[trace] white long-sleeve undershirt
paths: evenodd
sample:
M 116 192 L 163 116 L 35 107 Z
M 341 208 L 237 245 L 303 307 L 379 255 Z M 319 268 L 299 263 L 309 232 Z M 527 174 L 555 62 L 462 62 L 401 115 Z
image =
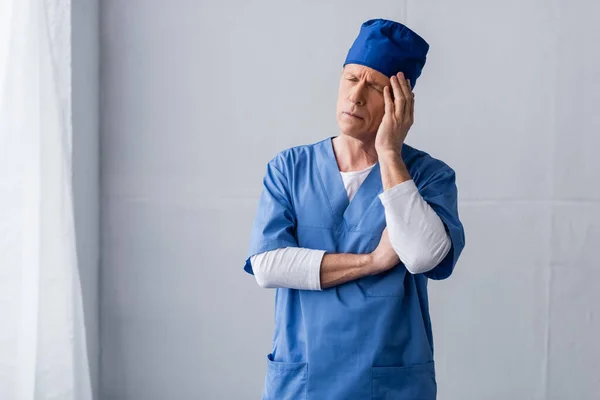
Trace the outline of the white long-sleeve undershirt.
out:
M 443 223 L 437 214 L 421 196 L 413 180 L 409 180 L 393 187 L 379 195 L 384 208 L 390 243 L 409 272 L 415 274 L 427 272 L 439 264 L 448 253 L 451 247 L 451 241 Z M 274 288 L 281 287 L 308 290 L 321 290 L 320 279 L 320 270 L 325 251 L 302 248 L 289 247 L 276 249 L 255 255 L 251 257 L 252 268 L 258 284 L 265 288 Z M 340 172 L 350 202 L 374 165 L 364 170 L 352 172 Z

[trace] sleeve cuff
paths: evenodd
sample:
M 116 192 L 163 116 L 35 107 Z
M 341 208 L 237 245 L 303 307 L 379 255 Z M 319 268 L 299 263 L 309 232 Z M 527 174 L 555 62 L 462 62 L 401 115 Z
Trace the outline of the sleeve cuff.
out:
M 310 282 L 310 288 L 313 290 L 318 290 L 318 291 L 322 290 L 321 286 L 320 277 L 320 272 L 321 268 L 322 260 L 326 252 L 321 250 L 311 250 L 310 274 L 309 280 Z
M 380 200 L 384 205 L 395 198 L 403 196 L 408 194 L 412 194 L 419 191 L 414 181 L 413 179 L 406 181 L 395 186 L 385 191 L 379 195 Z

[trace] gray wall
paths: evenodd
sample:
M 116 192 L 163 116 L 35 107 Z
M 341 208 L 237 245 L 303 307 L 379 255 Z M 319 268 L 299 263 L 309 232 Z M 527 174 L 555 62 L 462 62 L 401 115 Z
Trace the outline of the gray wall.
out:
M 416 121 L 407 142 L 449 163 L 457 171 L 461 215 L 467 230 L 467 247 L 452 279 L 430 284 L 440 400 L 591 400 L 600 397 L 600 346 L 595 339 L 600 331 L 599 257 L 595 248 L 600 241 L 599 116 L 594 107 L 600 104 L 598 33 L 594 18 L 600 6 L 590 1 L 514 0 L 494 3 L 471 0 L 386 1 L 279 2 L 210 1 L 106 0 L 101 3 L 101 205 L 102 209 L 101 342 L 101 399 L 258 399 L 272 336 L 273 291 L 260 289 L 242 269 L 265 164 L 279 150 L 337 134 L 334 112 L 341 63 L 363 20 L 377 16 L 404 21 L 430 41 L 431 53 L 417 88 Z
M 99 74 L 99 17 L 97 0 L 77 0 L 71 2 L 72 94 L 73 156 L 73 176 L 74 210 L 78 260 L 82 289 L 91 383 L 94 399 L 98 398 L 99 352 L 99 235 L 99 135 L 99 90 L 98 86 Z

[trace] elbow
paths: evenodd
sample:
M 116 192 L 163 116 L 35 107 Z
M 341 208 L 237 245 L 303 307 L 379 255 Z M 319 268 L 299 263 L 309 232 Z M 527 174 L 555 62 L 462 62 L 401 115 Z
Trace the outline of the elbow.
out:
M 403 260 L 403 263 L 407 270 L 413 275 L 420 274 L 427 272 L 433 269 L 436 265 L 434 260 L 426 254 L 422 254 L 411 259 Z
M 271 288 L 272 284 L 268 269 L 264 262 L 264 259 L 260 256 L 255 256 L 250 259 L 251 263 L 252 272 L 257 283 L 261 288 Z
M 435 268 L 435 261 L 428 257 L 423 257 L 418 257 L 412 260 L 403 261 L 404 265 L 409 272 L 414 275 L 420 274 L 424 274 L 426 272 L 430 271 Z
M 432 252 L 427 249 L 422 249 L 413 253 L 413 254 L 408 255 L 395 249 L 398 256 L 409 273 L 414 274 L 412 275 L 421 274 L 427 272 L 435 268 L 437 264 L 436 260 L 433 256 Z
M 426 273 L 432 270 L 440 264 L 448 253 L 451 247 L 450 239 L 447 236 L 442 243 L 438 245 L 429 245 L 425 244 L 421 246 L 417 246 L 408 254 L 405 252 L 400 252 L 396 246 L 393 246 L 400 259 L 408 271 L 413 275 Z
M 255 278 L 259 287 L 266 289 L 272 287 L 271 283 L 268 278 L 264 272 L 259 270 L 260 271 L 254 271 L 255 273 Z
M 408 271 L 412 274 L 422 274 L 430 271 L 437 267 L 444 259 L 451 249 L 450 242 L 444 244 L 445 245 L 438 249 L 423 249 L 415 254 L 414 257 L 406 260 L 402 260 Z

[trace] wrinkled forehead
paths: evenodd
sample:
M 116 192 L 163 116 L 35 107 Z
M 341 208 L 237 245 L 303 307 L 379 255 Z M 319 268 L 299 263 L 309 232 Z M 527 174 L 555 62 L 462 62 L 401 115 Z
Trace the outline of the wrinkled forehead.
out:
M 353 75 L 361 79 L 363 78 L 380 83 L 383 85 L 387 85 L 390 81 L 388 77 L 382 73 L 372 68 L 363 65 L 350 63 L 345 65 L 343 69 L 343 73 Z

